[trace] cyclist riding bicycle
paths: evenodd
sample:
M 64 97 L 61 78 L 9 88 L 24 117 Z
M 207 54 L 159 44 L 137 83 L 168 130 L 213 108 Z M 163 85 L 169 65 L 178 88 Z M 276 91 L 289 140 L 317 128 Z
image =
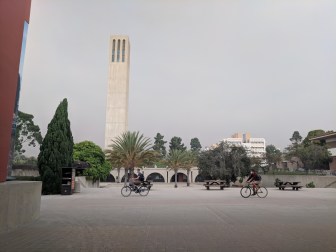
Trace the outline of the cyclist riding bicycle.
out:
M 253 194 L 251 195 L 256 195 L 256 188 L 257 186 L 258 188 L 261 181 L 261 176 L 258 174 L 257 173 L 254 169 L 251 169 L 251 171 L 250 175 L 247 180 L 248 183 L 252 183 L 253 189 Z
M 143 183 L 144 179 L 144 176 L 141 172 L 139 168 L 137 170 L 137 176 L 135 178 L 131 178 L 130 181 L 130 186 L 134 187 L 134 185 L 140 185 L 142 181 Z

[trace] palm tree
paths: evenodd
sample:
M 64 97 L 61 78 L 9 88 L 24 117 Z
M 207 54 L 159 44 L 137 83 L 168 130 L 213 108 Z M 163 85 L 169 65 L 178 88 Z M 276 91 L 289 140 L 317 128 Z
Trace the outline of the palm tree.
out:
M 135 167 L 140 167 L 149 163 L 156 161 L 157 157 L 157 152 L 151 149 L 152 145 L 150 139 L 143 136 L 142 133 L 140 136 L 139 132 L 130 132 L 128 131 L 119 136 L 114 139 L 109 147 L 111 147 L 108 158 L 112 165 L 114 165 L 117 167 L 125 167 L 125 183 L 126 185 L 128 170 L 133 175 Z
M 186 158 L 184 166 L 184 169 L 187 170 L 187 186 L 190 186 L 190 171 L 193 167 L 197 166 L 198 161 L 197 154 L 196 155 L 195 151 L 187 151 L 186 154 Z
M 167 158 L 167 164 L 169 168 L 174 170 L 175 174 L 175 186 L 173 187 L 177 188 L 177 173 L 180 168 L 184 168 L 188 157 L 187 154 L 187 152 L 183 150 L 173 149 L 172 149 L 169 154 Z

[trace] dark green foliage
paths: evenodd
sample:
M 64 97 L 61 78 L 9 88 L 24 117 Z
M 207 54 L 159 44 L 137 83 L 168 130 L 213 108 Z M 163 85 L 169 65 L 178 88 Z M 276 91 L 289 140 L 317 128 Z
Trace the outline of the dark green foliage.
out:
M 322 146 L 317 144 L 312 143 L 307 146 L 305 146 L 301 145 L 298 150 L 298 156 L 303 163 L 304 165 L 305 170 L 306 170 L 313 169 L 311 170 L 320 169 L 329 169 L 330 154 L 327 149 L 326 146 Z
M 299 132 L 298 131 L 294 131 L 294 132 L 291 138 L 290 137 L 290 141 L 294 144 L 296 144 L 296 145 L 301 143 L 302 139 L 302 138 Z
M 68 104 L 66 99 L 64 99 L 57 108 L 54 116 L 50 123 L 49 122 L 47 133 L 42 143 L 38 157 L 38 164 L 40 176 L 43 183 L 42 186 L 42 194 L 59 194 L 61 185 L 61 167 L 71 167 L 73 160 L 73 139 L 70 127 L 70 122 L 68 119 Z
M 166 149 L 165 144 L 168 142 L 163 140 L 164 136 L 159 133 L 157 133 L 156 137 L 153 138 L 155 139 L 153 149 L 161 154 L 162 157 L 165 157 L 166 155 Z
M 251 161 L 246 152 L 244 148 L 240 147 L 230 146 L 222 142 L 218 147 L 210 150 L 204 151 L 200 153 L 198 161 L 198 165 L 201 176 L 205 177 L 209 177 L 213 179 L 222 179 L 228 181 L 235 181 L 237 177 L 245 176 L 249 174 L 250 169 Z
M 73 157 L 75 161 L 82 161 L 86 162 L 90 164 L 90 168 L 89 168 L 84 171 L 84 175 L 88 176 L 93 178 L 94 181 L 99 179 L 103 180 L 107 177 L 111 170 L 111 165 L 106 161 L 105 160 L 105 154 L 99 146 L 90 141 L 84 141 L 74 145 L 73 152 Z
M 231 169 L 231 177 L 232 177 L 231 181 L 236 181 L 232 178 L 235 178 L 241 176 L 245 176 L 249 174 L 250 170 L 250 166 L 252 166 L 251 158 L 248 157 L 245 148 L 244 148 L 240 146 L 239 147 L 235 146 L 232 146 L 228 148 L 229 152 L 227 163 L 228 167 L 232 168 Z
M 226 145 L 222 144 L 220 144 L 217 148 L 203 152 L 200 154 L 198 163 L 199 163 L 200 174 L 204 177 L 210 176 L 211 178 L 216 179 L 228 179 L 232 176 L 229 170 L 226 165 L 226 161 L 228 160 L 228 153 L 226 147 Z
M 299 133 L 298 131 L 295 131 L 290 139 L 289 139 L 292 143 L 288 146 L 285 149 L 285 157 L 286 159 L 290 159 L 292 157 L 298 157 L 298 149 L 302 138 Z
M 320 129 L 316 130 L 309 131 L 306 137 L 303 141 L 304 146 L 308 146 L 311 142 L 310 139 L 316 137 L 321 136 L 325 134 L 325 131 Z M 321 141 L 323 142 L 318 142 L 322 145 L 325 144 L 325 140 Z
M 215 157 L 214 153 L 215 154 L 213 150 L 205 150 L 207 151 L 202 151 L 199 156 L 198 161 L 199 173 L 202 177 L 212 178 L 217 175 L 218 171 L 217 172 L 218 169 L 215 164 L 216 160 Z
M 20 181 L 41 181 L 41 179 L 38 175 L 38 177 L 30 176 L 15 176 L 15 180 Z
M 281 162 L 282 158 L 282 154 L 280 150 L 279 150 L 273 145 L 267 145 L 266 148 L 266 161 L 268 165 L 269 169 L 276 168 L 276 164 L 280 162 Z
M 22 164 L 29 165 L 37 165 L 37 158 L 33 156 L 29 157 L 28 157 L 24 155 L 16 155 L 13 161 L 14 164 L 20 164 L 24 165 Z
M 176 137 L 176 136 L 172 138 L 169 144 L 169 152 L 171 152 L 173 150 L 178 150 L 185 151 L 187 149 L 182 142 L 182 139 L 180 137 Z
M 194 152 L 198 152 L 200 151 L 202 147 L 198 138 L 193 138 L 192 140 L 191 138 L 190 146 L 192 151 Z
M 302 162 L 306 171 L 319 169 L 320 170 L 329 168 L 330 154 L 327 148 L 323 142 L 313 142 L 307 140 L 317 135 L 322 134 L 323 130 L 314 130 L 309 132 L 307 137 L 305 139 L 306 141 L 301 143 L 300 139 L 295 131 L 292 138 L 291 137 L 292 144 L 286 148 L 286 158 L 289 159 L 292 157 L 298 157 Z M 293 136 L 296 135 L 296 137 Z
M 313 181 L 311 182 L 307 184 L 306 183 L 306 188 L 315 188 L 315 185 Z
M 252 156 L 250 159 L 251 161 L 251 168 L 252 168 L 257 171 L 258 171 L 262 170 L 264 174 L 269 171 L 269 167 L 264 165 L 263 164 L 263 159 L 259 157 Z
M 25 151 L 25 149 L 23 149 L 23 144 L 26 143 L 30 146 L 36 147 L 36 144 L 42 144 L 42 138 L 39 126 L 34 124 L 33 120 L 35 116 L 19 111 L 16 120 L 15 146 L 15 152 L 19 155 L 23 154 Z
M 158 168 L 166 168 L 167 166 L 167 164 L 166 159 L 161 158 L 161 160 L 158 156 L 158 161 L 154 162 L 152 163 L 154 164 L 149 164 L 150 167 L 154 167 L 156 166 Z

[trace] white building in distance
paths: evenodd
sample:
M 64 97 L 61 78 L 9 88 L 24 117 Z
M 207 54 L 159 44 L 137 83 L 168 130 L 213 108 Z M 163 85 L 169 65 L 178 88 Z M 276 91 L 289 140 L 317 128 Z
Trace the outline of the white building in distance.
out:
M 263 158 L 266 152 L 266 140 L 263 138 L 251 138 L 250 133 L 240 134 L 242 133 L 234 133 L 231 138 L 226 138 L 221 141 L 230 144 L 228 145 L 240 146 L 244 147 L 247 151 L 248 155 L 252 157 L 256 157 Z
M 105 140 L 105 149 L 109 146 L 114 138 L 120 135 L 128 130 L 128 106 L 129 84 L 130 49 L 130 45 L 128 36 L 118 36 L 114 35 L 110 37 L 109 48 L 109 65 L 108 86 L 106 110 Z

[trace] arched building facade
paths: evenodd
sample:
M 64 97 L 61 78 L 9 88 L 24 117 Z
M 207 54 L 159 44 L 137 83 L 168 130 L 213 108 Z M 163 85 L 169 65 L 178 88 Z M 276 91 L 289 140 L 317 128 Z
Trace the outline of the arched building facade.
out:
M 159 182 L 168 183 L 176 181 L 174 177 L 175 173 L 173 169 L 168 168 L 150 168 L 146 167 L 144 168 L 140 168 L 144 175 L 145 179 L 146 180 L 150 180 L 154 182 Z M 191 183 L 197 182 L 199 179 L 199 174 L 198 167 L 192 167 L 189 174 Z M 177 175 L 177 181 L 180 182 L 186 182 L 187 180 L 187 171 L 183 169 L 179 169 Z M 118 173 L 119 172 L 115 169 L 110 172 L 110 181 L 117 181 Z M 125 174 L 125 170 L 122 168 L 120 171 L 121 182 L 122 180 L 123 182 Z

